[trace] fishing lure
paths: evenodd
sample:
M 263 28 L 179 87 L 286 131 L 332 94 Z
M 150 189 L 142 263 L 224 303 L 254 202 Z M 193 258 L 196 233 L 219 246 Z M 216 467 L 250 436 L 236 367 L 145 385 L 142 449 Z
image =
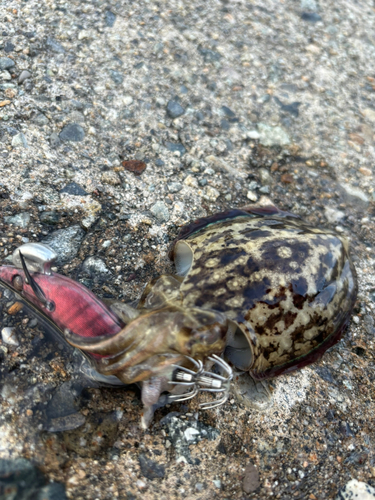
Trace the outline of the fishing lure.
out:
M 68 342 L 86 354 L 97 372 L 105 377 L 115 376 L 125 384 L 136 382 L 142 384 L 142 399 L 145 409 L 143 423 L 148 424 L 159 401 L 170 402 L 192 398 L 200 391 L 221 392 L 221 398 L 202 404 L 203 409 L 223 404 L 228 396 L 234 369 L 238 385 L 236 392 L 244 402 L 251 404 L 254 382 L 274 377 L 303 367 L 319 359 L 328 348 L 338 341 L 349 320 L 357 295 L 356 272 L 349 255 L 348 242 L 341 236 L 327 230 L 312 227 L 296 216 L 272 206 L 262 207 L 249 206 L 220 213 L 196 221 L 183 227 L 171 250 L 170 256 L 176 266 L 176 275 L 163 275 L 151 281 L 146 287 L 136 307 L 118 302 L 108 307 L 82 285 L 66 277 L 50 272 L 51 265 L 56 256 L 52 250 L 39 243 L 29 243 L 15 250 L 13 257 L 14 266 L 0 266 L 0 281 L 15 291 L 58 329 Z

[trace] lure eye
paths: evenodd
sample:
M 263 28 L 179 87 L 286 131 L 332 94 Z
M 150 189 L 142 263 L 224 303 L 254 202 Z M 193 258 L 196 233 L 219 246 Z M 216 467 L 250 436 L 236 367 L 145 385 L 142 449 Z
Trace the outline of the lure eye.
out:
M 23 280 L 20 275 L 16 275 L 13 279 L 12 282 L 14 289 L 16 289 L 18 291 L 22 291 L 23 289 Z

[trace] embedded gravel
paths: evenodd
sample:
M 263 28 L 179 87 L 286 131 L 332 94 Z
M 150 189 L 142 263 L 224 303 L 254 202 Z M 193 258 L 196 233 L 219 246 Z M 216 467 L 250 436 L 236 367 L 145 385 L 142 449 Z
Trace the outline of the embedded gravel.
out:
M 22 312 L 9 292 L 1 293 L 1 328 L 7 328 L 0 344 L 0 457 L 4 470 L 37 467 L 44 495 L 49 495 L 45 480 L 51 480 L 54 499 L 163 499 L 332 499 L 352 478 L 375 487 L 375 368 L 374 319 L 375 297 L 374 167 L 375 87 L 374 61 L 375 10 L 372 2 L 272 0 L 171 0 L 167 2 L 111 0 L 0 0 L 0 256 L 3 263 L 22 242 L 47 241 L 60 253 L 56 270 L 82 282 L 102 299 L 136 300 L 151 277 L 173 270 L 166 254 L 181 225 L 198 217 L 257 201 L 264 195 L 281 208 L 303 216 L 311 224 L 335 229 L 349 238 L 359 281 L 359 296 L 351 325 L 341 341 L 319 362 L 296 373 L 273 381 L 274 406 L 263 412 L 248 409 L 232 398 L 220 409 L 198 412 L 197 401 L 160 408 L 146 433 L 138 428 L 142 411 L 138 388 L 92 387 L 78 370 L 90 370 L 79 356 L 48 335 L 27 310 Z M 6 342 L 10 337 L 20 345 Z

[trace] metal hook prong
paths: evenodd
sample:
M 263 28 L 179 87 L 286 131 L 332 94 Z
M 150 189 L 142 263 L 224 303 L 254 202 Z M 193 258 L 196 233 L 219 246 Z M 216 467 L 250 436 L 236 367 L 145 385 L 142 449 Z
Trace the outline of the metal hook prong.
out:
M 199 390 L 197 386 L 194 386 L 192 390 L 193 391 L 182 393 L 184 394 L 176 395 L 168 395 L 168 401 L 173 402 L 179 402 L 187 400 L 192 398 L 197 395 Z
M 203 363 L 199 360 L 197 361 L 190 357 L 186 356 L 186 358 L 196 366 L 197 370 L 196 372 L 185 367 L 178 365 L 171 365 L 178 370 L 175 376 L 175 379 L 169 382 L 170 384 L 183 385 L 187 386 L 192 385 L 196 383 L 197 379 L 203 372 Z

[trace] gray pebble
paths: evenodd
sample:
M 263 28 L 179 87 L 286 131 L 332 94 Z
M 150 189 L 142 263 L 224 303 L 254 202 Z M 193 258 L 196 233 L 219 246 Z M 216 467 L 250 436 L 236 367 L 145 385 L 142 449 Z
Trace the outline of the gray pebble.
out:
M 318 6 L 316 2 L 316 0 L 301 0 L 301 10 L 304 11 L 316 12 L 318 8 Z
M 13 137 L 12 142 L 12 146 L 15 147 L 19 147 L 28 148 L 28 144 L 26 138 L 23 133 L 19 133 Z
M 174 101 L 169 101 L 167 105 L 166 111 L 168 116 L 173 119 L 178 117 L 184 114 L 185 110 L 178 102 Z
M 43 114 L 39 114 L 31 121 L 37 125 L 39 126 L 43 126 L 49 124 L 49 121 L 47 117 Z
M 272 182 L 272 177 L 270 173 L 267 169 L 263 168 L 262 168 L 260 169 L 259 170 L 259 174 L 262 185 L 267 186 L 269 186 Z
M 18 83 L 21 84 L 26 80 L 30 78 L 32 75 L 29 71 L 25 70 L 23 70 L 19 76 L 18 79 Z
M 8 41 L 7 41 L 4 46 L 4 50 L 6 53 L 10 53 L 11 52 L 15 49 L 15 45 L 12 43 Z
M 116 85 L 119 85 L 123 83 L 124 79 L 124 78 L 123 74 L 115 70 L 110 70 L 110 76 L 113 81 Z
M 50 140 L 50 144 L 52 148 L 54 148 L 58 147 L 61 143 L 60 139 L 58 134 L 54 132 L 55 133 L 52 133 L 49 140 Z
M 148 479 L 152 480 L 154 479 L 163 478 L 165 475 L 165 467 L 163 464 L 159 464 L 146 456 L 143 452 L 138 458 L 141 471 L 142 475 Z
M 159 222 L 166 222 L 169 220 L 170 216 L 169 211 L 167 207 L 163 202 L 159 201 L 158 200 L 151 208 L 151 212 L 156 218 Z
M 354 206 L 362 207 L 364 208 L 368 206 L 369 202 L 369 198 L 360 188 L 342 183 L 344 184 L 340 184 L 342 194 L 345 202 Z
M 184 186 L 180 183 L 176 182 L 171 182 L 173 183 L 168 184 L 168 189 L 170 193 L 176 193 L 180 191 L 183 187 Z
M 46 47 L 56 53 L 65 53 L 65 49 L 64 48 L 61 44 L 51 37 L 48 37 L 46 41 Z
M 342 211 L 329 207 L 325 207 L 324 212 L 325 210 L 325 216 L 328 222 L 334 224 L 336 224 L 341 221 L 345 217 L 345 213 Z
M 179 152 L 181 156 L 185 154 L 186 153 L 186 149 L 185 148 L 181 143 L 177 143 L 165 142 L 165 145 L 168 150 L 172 152 Z
M 303 12 L 301 16 L 301 19 L 308 22 L 312 23 L 316 23 L 322 20 L 322 18 L 319 14 L 311 12 Z
M 4 217 L 5 222 L 9 223 L 7 224 L 12 224 L 17 227 L 23 228 L 27 228 L 29 224 L 30 220 L 30 214 L 26 212 L 23 212 L 13 216 L 8 216 Z
M 45 211 L 47 212 L 43 212 L 40 216 L 40 220 L 43 224 L 47 224 L 52 225 L 57 224 L 60 220 L 60 215 L 58 212 L 54 211 Z
M 235 114 L 230 108 L 226 106 L 222 106 L 220 112 L 226 116 L 226 117 L 230 118 L 234 118 L 236 116 Z
M 216 51 L 209 49 L 204 48 L 199 46 L 198 50 L 201 55 L 202 55 L 205 62 L 218 62 L 222 58 L 221 54 Z
M 245 471 L 245 475 L 243 479 L 242 487 L 244 492 L 248 494 L 249 494 L 257 490 L 260 486 L 259 475 L 258 469 L 251 463 L 250 463 L 246 466 Z
M 259 136 L 260 134 L 259 140 L 262 145 L 270 147 L 271 146 L 281 146 L 290 144 L 290 139 L 287 133 L 279 126 L 273 127 L 263 123 L 258 123 Z
M 109 274 L 110 272 L 108 268 L 106 266 L 105 262 L 101 259 L 99 257 L 92 256 L 90 257 L 86 258 L 83 264 L 83 270 L 93 277 L 97 276 L 101 274 Z
M 69 141 L 78 142 L 82 141 L 85 137 L 85 133 L 83 128 L 79 125 L 75 123 L 70 123 L 63 128 L 59 135 L 60 140 L 65 141 Z
M 113 12 L 109 11 L 106 11 L 105 16 L 105 21 L 107 26 L 109 27 L 113 27 L 116 20 L 116 16 Z
M 56 262 L 57 265 L 62 265 L 71 261 L 78 253 L 80 246 L 85 234 L 85 232 L 80 226 L 76 225 L 67 228 L 61 229 L 55 231 L 45 238 L 42 242 L 50 246 L 58 255 Z
M 61 195 L 61 193 L 65 193 L 77 196 L 85 196 L 89 194 L 80 186 L 80 185 L 75 182 L 70 182 L 72 183 L 67 184 L 64 188 L 59 191 Z
M 14 63 L 13 59 L 6 57 L 0 57 L 0 70 L 6 70 L 11 68 L 15 66 L 15 61 Z

